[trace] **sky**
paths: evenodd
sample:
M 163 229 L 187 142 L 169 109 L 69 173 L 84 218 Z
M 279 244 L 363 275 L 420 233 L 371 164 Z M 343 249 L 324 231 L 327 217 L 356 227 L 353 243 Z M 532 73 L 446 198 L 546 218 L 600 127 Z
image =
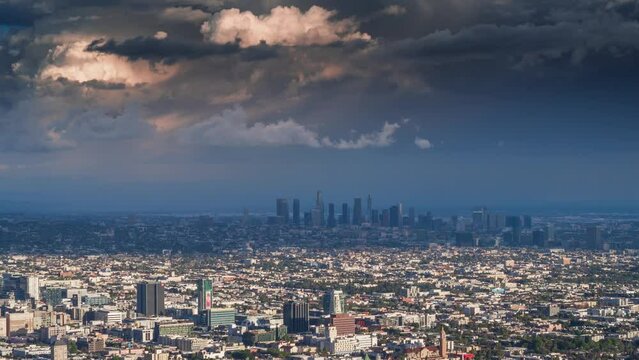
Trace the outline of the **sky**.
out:
M 296 0 L 0 0 L 0 211 L 154 211 L 197 212 L 273 208 L 276 197 L 301 198 L 303 207 L 310 207 L 316 190 L 323 190 L 326 201 L 340 203 L 371 194 L 379 207 L 400 202 L 420 208 L 519 207 L 635 208 L 639 200 L 639 0 Z

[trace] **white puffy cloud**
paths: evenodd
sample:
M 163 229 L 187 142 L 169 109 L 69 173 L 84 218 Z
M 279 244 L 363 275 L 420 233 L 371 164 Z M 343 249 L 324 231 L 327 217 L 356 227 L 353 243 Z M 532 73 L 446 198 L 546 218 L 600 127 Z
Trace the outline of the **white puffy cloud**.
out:
M 400 125 L 396 123 L 392 123 L 385 122 L 383 128 L 378 132 L 369 133 L 360 135 L 360 137 L 354 140 L 347 140 L 341 139 L 336 141 L 328 138 L 321 139 L 324 146 L 330 147 L 343 150 L 357 149 L 361 149 L 369 147 L 385 147 L 391 145 L 395 140 L 393 136 L 396 131 L 400 128 Z
M 225 111 L 204 121 L 180 130 L 180 139 L 183 143 L 217 146 L 272 146 L 299 145 L 313 147 L 322 147 L 317 134 L 291 119 L 268 124 L 258 122 L 252 125 L 247 124 L 247 115 L 243 109 L 238 107 Z
M 59 44 L 49 54 L 46 60 L 46 65 L 41 68 L 38 78 L 42 80 L 54 80 L 62 78 L 83 83 L 91 81 L 98 81 L 108 83 L 119 83 L 131 86 L 147 83 L 156 83 L 170 77 L 176 73 L 178 67 L 159 64 L 152 66 L 145 60 L 130 61 L 122 57 L 116 55 L 87 51 L 86 49 L 90 42 L 81 40 Z
M 363 134 L 358 138 L 353 140 L 334 140 L 328 137 L 321 138 L 316 132 L 291 119 L 283 120 L 273 123 L 265 123 L 259 122 L 249 125 L 247 115 L 242 108 L 236 107 L 225 111 L 209 119 L 178 130 L 178 139 L 184 144 L 237 147 L 248 146 L 254 147 L 265 146 L 289 146 L 293 145 L 317 148 L 332 148 L 340 150 L 346 150 L 361 149 L 371 147 L 385 147 L 391 145 L 394 141 L 393 134 L 400 128 L 399 124 L 385 123 L 382 129 L 378 132 Z
M 159 31 L 154 34 L 154 38 L 158 40 L 163 40 L 167 38 L 168 37 L 168 33 L 163 31 Z
M 386 7 L 382 10 L 382 14 L 386 15 L 395 16 L 402 15 L 406 13 L 407 11 L 405 7 L 395 4 Z
M 351 19 L 334 20 L 336 12 L 327 10 L 318 6 L 313 6 L 305 13 L 296 7 L 279 6 L 274 8 L 266 15 L 256 15 L 249 11 L 241 11 L 237 8 L 225 9 L 215 14 L 210 20 L 202 23 L 201 30 L 207 40 L 217 43 L 227 43 L 239 40 L 241 47 L 258 46 L 262 41 L 269 45 L 295 46 L 300 45 L 325 45 L 339 41 L 368 40 L 372 38 L 367 34 L 358 32 L 356 22 Z
M 427 139 L 419 137 L 416 137 L 414 142 L 417 147 L 421 149 L 425 150 L 433 148 L 433 144 Z

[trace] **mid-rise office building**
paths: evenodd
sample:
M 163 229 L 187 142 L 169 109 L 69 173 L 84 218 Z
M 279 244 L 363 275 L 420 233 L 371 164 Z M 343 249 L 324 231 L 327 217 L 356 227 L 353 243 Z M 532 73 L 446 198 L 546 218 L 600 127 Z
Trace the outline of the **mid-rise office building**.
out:
M 137 284 L 137 297 L 136 312 L 147 317 L 164 315 L 165 311 L 164 298 L 164 289 L 163 285 L 157 282 L 145 282 Z
M 309 307 L 308 303 L 304 302 L 298 302 L 290 301 L 285 303 L 283 307 L 283 313 L 284 323 L 287 327 L 289 333 L 301 333 L 309 331 Z
M 331 316 L 331 321 L 330 325 L 336 329 L 336 335 L 339 336 L 350 335 L 355 333 L 355 319 L 351 315 L 347 314 L 335 314 Z
M 68 359 L 68 354 L 67 345 L 66 341 L 60 340 L 58 340 L 52 345 L 51 350 L 51 359 L 54 360 L 64 360 Z
M 213 308 L 205 311 L 206 323 L 209 328 L 215 328 L 219 326 L 226 326 L 235 324 L 236 310 L 233 308 Z

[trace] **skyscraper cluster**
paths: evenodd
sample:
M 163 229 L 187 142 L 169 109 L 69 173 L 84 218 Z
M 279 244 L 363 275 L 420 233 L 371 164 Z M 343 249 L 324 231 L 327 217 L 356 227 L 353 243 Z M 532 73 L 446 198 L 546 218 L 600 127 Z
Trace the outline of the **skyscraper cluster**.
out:
M 346 202 L 342 203 L 339 208 L 333 203 L 327 203 L 328 213 L 325 212 L 325 206 L 322 191 L 317 191 L 315 198 L 314 205 L 307 211 L 301 214 L 300 199 L 293 199 L 292 215 L 289 209 L 288 199 L 284 198 L 280 198 L 276 199 L 276 209 L 275 216 L 269 218 L 269 223 L 283 225 L 325 227 L 331 227 L 351 225 L 359 226 L 365 224 L 390 227 L 412 226 L 416 224 L 415 209 L 410 207 L 408 214 L 404 214 L 402 204 L 399 203 L 381 211 L 373 208 L 373 200 L 370 194 L 366 197 L 366 206 L 364 209 L 364 201 L 361 197 L 354 198 L 351 206 Z M 336 213 L 338 208 L 340 213 Z

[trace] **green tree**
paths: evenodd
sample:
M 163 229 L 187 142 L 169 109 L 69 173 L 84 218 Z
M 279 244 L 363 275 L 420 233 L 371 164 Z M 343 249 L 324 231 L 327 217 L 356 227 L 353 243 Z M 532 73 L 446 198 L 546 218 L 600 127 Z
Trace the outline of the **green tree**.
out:
M 71 354 L 75 354 L 79 352 L 77 345 L 78 344 L 74 341 L 69 341 L 67 344 L 67 348 L 69 353 Z

